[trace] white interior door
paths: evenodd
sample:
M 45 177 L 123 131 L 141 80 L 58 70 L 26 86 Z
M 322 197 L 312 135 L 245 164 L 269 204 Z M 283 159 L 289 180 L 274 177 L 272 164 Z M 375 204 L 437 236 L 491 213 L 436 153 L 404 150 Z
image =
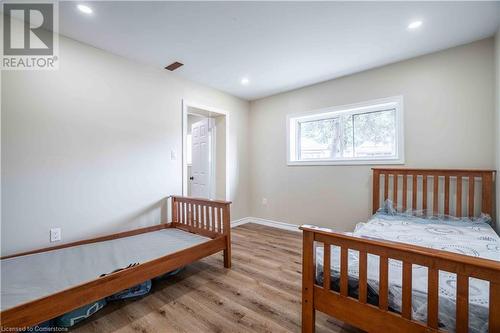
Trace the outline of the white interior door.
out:
M 210 122 L 208 117 L 202 120 L 192 124 L 192 164 L 191 187 L 191 195 L 194 197 L 205 198 L 209 198 L 210 192 L 210 145 L 209 130 Z

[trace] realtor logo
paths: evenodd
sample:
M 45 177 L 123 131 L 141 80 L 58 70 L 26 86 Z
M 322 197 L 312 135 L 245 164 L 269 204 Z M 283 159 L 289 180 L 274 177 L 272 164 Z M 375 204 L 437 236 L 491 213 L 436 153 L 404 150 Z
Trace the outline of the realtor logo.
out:
M 3 3 L 3 45 L 1 66 L 2 70 L 46 70 L 57 69 L 58 65 L 58 59 L 57 55 L 58 47 L 58 42 L 56 12 L 57 3 L 53 2 L 43 3 Z

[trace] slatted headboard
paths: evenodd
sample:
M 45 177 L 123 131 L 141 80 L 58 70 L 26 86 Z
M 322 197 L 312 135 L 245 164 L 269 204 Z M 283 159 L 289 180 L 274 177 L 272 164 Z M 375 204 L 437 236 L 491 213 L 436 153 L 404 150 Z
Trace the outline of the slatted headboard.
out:
M 442 214 L 460 217 L 475 217 L 482 213 L 486 213 L 493 217 L 493 185 L 495 170 L 470 170 L 448 169 L 415 169 L 373 168 L 373 197 L 372 210 L 374 214 L 381 207 L 382 199 L 392 199 L 394 206 L 404 210 L 410 209 L 417 210 L 424 210 L 432 208 L 433 214 Z

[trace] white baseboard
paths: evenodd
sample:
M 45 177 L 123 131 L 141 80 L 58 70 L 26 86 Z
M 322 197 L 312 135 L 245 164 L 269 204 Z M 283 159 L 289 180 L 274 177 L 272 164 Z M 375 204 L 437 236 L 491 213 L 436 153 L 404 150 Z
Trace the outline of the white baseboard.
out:
M 237 220 L 231 221 L 231 228 L 232 228 L 248 223 L 252 222 L 251 221 L 249 217 L 245 217 L 247 218 L 242 218 Z
M 301 232 L 301 230 L 299 230 L 297 225 L 288 223 L 259 218 L 253 217 L 248 217 L 237 220 L 231 222 L 231 228 L 248 223 L 254 223 L 267 226 L 295 232 Z

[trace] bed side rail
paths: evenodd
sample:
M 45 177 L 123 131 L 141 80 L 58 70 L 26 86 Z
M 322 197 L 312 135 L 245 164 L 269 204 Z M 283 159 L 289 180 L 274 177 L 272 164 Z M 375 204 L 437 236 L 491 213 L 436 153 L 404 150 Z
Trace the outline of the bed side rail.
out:
M 500 332 L 500 317 L 495 312 L 500 305 L 500 262 L 421 247 L 408 244 L 355 237 L 310 225 L 304 225 L 299 228 L 303 231 L 303 253 L 302 332 L 314 332 L 314 309 L 318 310 L 350 323 L 366 331 L 388 331 L 392 330 L 410 332 L 440 332 L 438 326 L 438 288 L 440 270 L 457 274 L 456 325 L 456 332 L 468 332 L 469 278 L 476 278 L 489 281 L 489 332 Z M 412 265 L 426 266 L 428 270 L 427 313 L 427 323 L 412 321 Z M 403 266 L 402 285 L 402 314 L 388 311 L 388 289 L 389 259 L 401 260 Z M 367 254 L 378 255 L 380 259 L 379 284 L 379 305 L 374 306 L 367 303 Z M 348 249 L 359 251 L 359 282 L 358 299 L 348 296 Z M 331 245 L 340 247 L 340 288 L 339 293 L 330 289 Z M 323 256 L 323 286 L 315 283 L 315 259 L 314 242 L 322 243 L 324 247 Z

